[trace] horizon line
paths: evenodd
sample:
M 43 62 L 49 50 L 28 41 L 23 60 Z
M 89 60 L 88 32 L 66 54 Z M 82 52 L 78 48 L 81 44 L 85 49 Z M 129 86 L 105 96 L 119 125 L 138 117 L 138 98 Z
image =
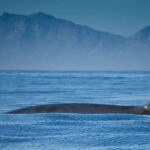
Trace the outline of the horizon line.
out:
M 46 69 L 0 69 L 0 72 L 7 71 L 5 72 L 9 71 L 8 72 L 10 71 L 15 72 L 15 71 L 22 72 L 41 72 L 39 71 L 44 72 L 150 72 L 150 70 L 142 69 L 144 70 L 140 69 L 126 70 L 121 69 L 123 70 L 117 69 L 119 70 L 115 69 L 117 70 L 68 70 L 70 69 L 66 70 L 68 69 L 64 70 L 62 70 L 64 69 L 60 70 Z

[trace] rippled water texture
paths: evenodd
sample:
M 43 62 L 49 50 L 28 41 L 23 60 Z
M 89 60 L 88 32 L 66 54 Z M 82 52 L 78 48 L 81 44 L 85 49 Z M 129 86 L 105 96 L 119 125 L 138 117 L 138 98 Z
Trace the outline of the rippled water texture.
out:
M 41 72 L 5 71 L 1 71 L 0 76 L 0 150 L 34 150 L 32 149 L 41 150 L 84 150 L 124 150 L 128 149 L 135 150 L 150 150 L 150 116 L 127 115 L 115 114 L 86 115 L 76 114 L 44 114 L 22 115 L 13 115 L 3 114 L 7 111 L 15 109 L 34 105 L 54 103 L 67 103 L 71 102 L 111 104 L 124 105 L 142 105 L 147 104 L 150 100 L 150 72 Z

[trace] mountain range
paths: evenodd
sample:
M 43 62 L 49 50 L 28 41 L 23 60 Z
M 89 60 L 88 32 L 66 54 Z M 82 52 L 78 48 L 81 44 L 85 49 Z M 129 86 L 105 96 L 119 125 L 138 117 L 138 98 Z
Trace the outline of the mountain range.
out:
M 102 31 L 98 31 L 91 28 L 87 26 L 79 25 L 67 20 L 60 19 L 50 15 L 40 12 L 28 15 L 22 15 L 7 13 L 3 13 L 0 17 L 0 69 L 18 69 L 27 70 L 31 69 L 50 70 L 150 70 L 150 64 L 149 60 L 150 56 L 150 25 L 136 32 L 134 35 L 127 37 Z

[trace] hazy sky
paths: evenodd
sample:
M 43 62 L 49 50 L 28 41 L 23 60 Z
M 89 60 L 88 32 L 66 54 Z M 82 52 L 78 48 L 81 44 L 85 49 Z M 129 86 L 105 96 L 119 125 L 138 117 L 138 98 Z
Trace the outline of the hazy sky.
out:
M 4 13 L 2 12 L 7 12 L 21 14 L 28 14 L 41 11 L 55 16 L 59 18 L 70 20 L 78 24 L 81 24 L 89 26 L 98 30 L 108 31 L 109 32 L 123 35 L 128 36 L 133 34 L 138 30 L 146 26 L 150 25 L 150 0 L 0 0 L 0 14 Z

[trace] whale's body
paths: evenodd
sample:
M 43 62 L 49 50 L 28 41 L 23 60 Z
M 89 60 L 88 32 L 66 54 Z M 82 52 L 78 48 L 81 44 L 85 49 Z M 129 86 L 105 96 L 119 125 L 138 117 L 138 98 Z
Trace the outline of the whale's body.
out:
M 113 105 L 97 104 L 93 104 L 75 103 L 65 103 L 63 104 L 51 104 L 43 105 L 33 106 L 25 108 L 15 110 L 7 112 L 7 114 L 27 114 L 44 113 L 72 113 L 89 114 L 105 114 L 112 113 L 129 114 L 146 115 L 150 115 L 149 104 L 144 107 L 142 106 L 125 106 Z

